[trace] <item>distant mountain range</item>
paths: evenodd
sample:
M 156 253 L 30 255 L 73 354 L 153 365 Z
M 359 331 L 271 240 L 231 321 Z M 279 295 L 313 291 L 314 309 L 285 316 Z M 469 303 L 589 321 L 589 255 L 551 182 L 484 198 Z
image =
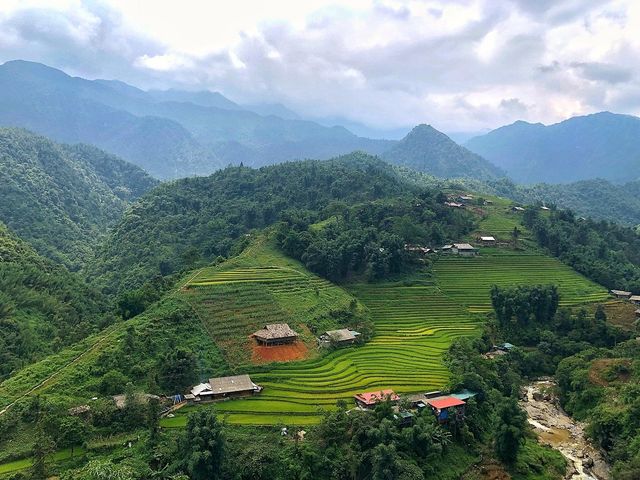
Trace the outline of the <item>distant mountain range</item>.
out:
M 430 174 L 451 177 L 478 175 L 484 178 L 502 173 L 434 129 L 417 128 L 401 141 L 365 138 L 354 134 L 342 126 L 327 126 L 319 123 L 332 123 L 332 119 L 307 120 L 280 104 L 239 105 L 217 92 L 190 92 L 178 90 L 144 91 L 120 81 L 106 80 L 88 80 L 70 76 L 61 71 L 41 64 L 16 60 L 0 65 L 0 125 L 23 127 L 65 143 L 89 143 L 115 154 L 141 167 L 157 178 L 165 179 L 208 174 L 226 165 L 242 163 L 255 167 L 303 158 L 326 159 L 357 150 L 384 157 L 388 161 L 411 167 Z M 375 134 L 374 130 L 350 121 L 349 126 L 361 132 Z M 390 136 L 400 138 L 401 131 L 387 131 Z
M 207 174 L 227 164 L 243 162 L 248 165 L 257 166 L 298 158 L 313 158 L 324 159 L 356 149 L 378 154 L 390 146 L 388 141 L 361 138 L 340 127 L 329 128 L 310 121 L 285 119 L 271 115 L 265 116 L 249 111 L 214 92 L 186 92 L 175 90 L 146 92 L 119 81 L 98 80 L 92 81 L 70 76 L 61 71 L 41 64 L 23 61 L 11 61 L 0 66 L 0 125 L 24 127 L 57 140 L 70 143 L 80 142 L 93 144 L 140 166 L 154 176 L 162 179 Z
M 465 146 L 505 170 L 515 181 L 528 184 L 541 182 L 562 183 L 588 179 L 601 178 L 616 182 L 640 179 L 640 117 L 602 112 L 595 114 L 571 118 L 562 122 L 547 126 L 540 123 L 534 124 L 521 121 L 497 129 L 468 141 Z

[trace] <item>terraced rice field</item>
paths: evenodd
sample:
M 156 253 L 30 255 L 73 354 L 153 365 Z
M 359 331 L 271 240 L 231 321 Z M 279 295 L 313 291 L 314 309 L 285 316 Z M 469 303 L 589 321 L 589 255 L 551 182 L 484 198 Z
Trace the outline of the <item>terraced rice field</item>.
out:
M 352 291 L 371 311 L 378 332 L 373 340 L 363 347 L 342 349 L 318 360 L 279 366 L 268 373 L 251 375 L 253 379 L 266 388 L 260 396 L 242 400 L 217 404 L 216 409 L 229 415 L 229 421 L 235 423 L 268 424 L 279 423 L 314 423 L 319 420 L 319 408 L 333 408 L 338 399 L 351 400 L 354 393 L 384 388 L 392 388 L 399 392 L 418 392 L 441 387 L 448 381 L 448 373 L 443 363 L 443 354 L 455 337 L 473 334 L 478 331 L 479 322 L 465 310 L 444 296 L 434 287 L 420 286 L 408 287 L 389 285 L 366 285 L 355 287 Z
M 493 236 L 500 241 L 511 241 L 514 228 L 517 227 L 521 232 L 521 238 L 526 238 L 528 233 L 521 224 L 521 215 L 513 213 L 494 214 L 490 213 L 487 217 L 481 220 L 479 224 L 478 231 L 483 234 Z M 489 207 L 490 209 L 496 207 Z
M 347 308 L 352 298 L 342 290 L 323 279 L 287 266 L 246 267 L 232 265 L 231 269 L 221 270 L 214 267 L 204 269 L 189 281 L 183 292 L 184 296 L 194 308 L 208 333 L 221 349 L 230 365 L 239 366 L 251 363 L 253 341 L 249 336 L 258 329 L 269 323 L 288 323 L 301 335 L 302 341 L 315 342 L 314 338 L 304 326 L 309 320 L 324 312 L 329 304 L 337 308 Z
M 554 258 L 536 254 L 510 255 L 484 255 L 468 258 L 453 256 L 440 258 L 434 266 L 438 285 L 444 294 L 468 308 L 472 312 L 487 312 L 491 310 L 491 304 L 489 294 L 492 285 L 509 286 L 524 284 L 547 284 L 552 283 L 558 285 L 561 296 L 561 305 L 576 305 L 606 300 L 608 295 L 605 289 L 577 273 Z

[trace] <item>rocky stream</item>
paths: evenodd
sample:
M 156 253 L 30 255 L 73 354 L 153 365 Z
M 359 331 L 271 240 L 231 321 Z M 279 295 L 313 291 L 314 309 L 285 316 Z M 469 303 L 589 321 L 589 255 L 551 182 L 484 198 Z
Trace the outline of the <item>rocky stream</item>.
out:
M 552 380 L 545 379 L 534 382 L 525 387 L 520 404 L 527 413 L 529 422 L 538 435 L 541 443 L 545 443 L 558 450 L 567 459 L 568 469 L 565 478 L 573 480 L 609 480 L 609 466 L 600 452 L 589 441 L 586 437 L 583 424 L 573 419 L 563 411 L 557 398 L 553 392 L 556 385 Z

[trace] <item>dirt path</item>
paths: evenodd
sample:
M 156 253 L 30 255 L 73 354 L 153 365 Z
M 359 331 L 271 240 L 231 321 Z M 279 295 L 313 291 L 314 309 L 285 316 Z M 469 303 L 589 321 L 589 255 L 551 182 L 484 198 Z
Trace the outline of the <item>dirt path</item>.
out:
M 568 471 L 565 478 L 573 480 L 609 480 L 609 466 L 599 451 L 587 439 L 584 430 L 584 425 L 574 420 L 563 411 L 553 392 L 556 383 L 550 380 L 540 380 L 526 386 L 526 394 L 520 403 L 527 413 L 529 423 L 537 433 L 541 443 L 547 444 L 561 452 L 568 462 Z
M 92 352 L 110 338 L 116 331 L 116 329 L 112 328 L 105 332 L 103 332 L 104 336 L 96 340 L 96 342 L 78 355 L 69 362 L 58 369 L 36 385 L 17 397 L 10 403 L 0 411 L 0 417 L 14 406 L 17 402 L 38 390 L 48 385 L 59 375 L 65 370 L 78 362 L 87 355 Z

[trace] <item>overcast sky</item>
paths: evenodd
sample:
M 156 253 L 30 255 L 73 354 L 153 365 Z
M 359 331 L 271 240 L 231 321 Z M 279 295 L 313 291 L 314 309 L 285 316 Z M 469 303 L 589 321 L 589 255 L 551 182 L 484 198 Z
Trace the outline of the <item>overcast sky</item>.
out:
M 576 115 L 605 110 L 640 115 L 640 0 L 523 0 L 363 1 L 293 0 L 289 1 L 139 0 L 80 1 L 76 0 L 0 0 L 0 61 L 19 59 L 38 61 L 87 78 L 119 79 L 143 88 L 176 87 L 219 91 L 236 102 L 280 102 L 306 116 L 341 116 L 377 127 L 392 128 L 428 123 L 444 131 L 473 131 L 492 128 L 521 119 L 551 123 Z

